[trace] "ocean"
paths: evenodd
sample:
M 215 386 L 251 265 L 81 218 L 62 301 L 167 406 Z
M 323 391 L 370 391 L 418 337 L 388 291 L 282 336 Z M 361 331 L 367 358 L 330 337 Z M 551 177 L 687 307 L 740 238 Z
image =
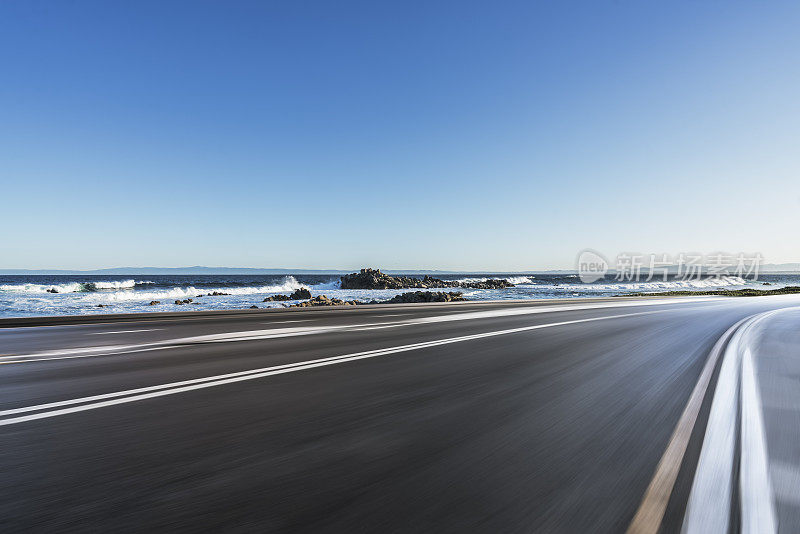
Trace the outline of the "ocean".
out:
M 244 309 L 255 305 L 259 307 L 283 307 L 293 302 L 262 302 L 265 297 L 280 293 L 286 294 L 300 287 L 308 287 L 314 296 L 322 294 L 345 300 L 386 300 L 406 290 L 342 290 L 339 286 L 339 275 L 154 275 L 128 276 L 21 275 L 0 277 L 0 317 L 15 317 L 173 311 Z M 633 282 L 618 281 L 610 275 L 592 284 L 583 284 L 575 274 L 549 274 L 484 273 L 478 274 L 435 275 L 444 280 L 480 280 L 488 278 L 505 278 L 514 283 L 515 287 L 499 290 L 460 289 L 467 300 L 553 299 L 558 298 L 601 297 L 637 292 L 656 292 L 680 289 L 699 290 L 718 288 L 738 289 L 747 287 L 767 289 L 800 284 L 800 274 L 761 274 L 756 281 L 734 277 L 710 278 L 688 281 L 671 279 L 667 281 Z M 192 298 L 191 304 L 178 305 L 173 302 Z M 229 294 L 222 296 L 201 296 L 214 292 Z

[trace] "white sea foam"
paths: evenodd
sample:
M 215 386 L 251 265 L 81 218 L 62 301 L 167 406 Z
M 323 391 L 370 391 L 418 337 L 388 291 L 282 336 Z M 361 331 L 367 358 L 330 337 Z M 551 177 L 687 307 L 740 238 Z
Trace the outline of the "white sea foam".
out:
M 197 288 L 193 286 L 174 287 L 169 289 L 148 291 L 130 291 L 98 292 L 85 295 L 84 300 L 101 303 L 125 302 L 163 300 L 185 299 L 216 292 L 226 294 L 230 296 L 241 296 L 290 292 L 309 285 L 298 282 L 293 276 L 286 276 L 282 282 L 274 285 L 237 287 L 224 286 L 208 288 Z M 314 289 L 318 289 L 318 286 L 309 286 Z M 210 297 L 215 299 L 218 297 Z
M 100 281 L 92 283 L 96 289 L 102 289 L 100 290 L 111 289 L 131 289 L 135 287 L 137 283 L 131 279 L 132 280 L 118 281 Z
M 478 282 L 484 282 L 490 279 L 491 278 L 485 277 L 469 277 L 465 278 L 462 278 L 454 280 L 453 281 L 461 283 Z
M 83 301 L 89 301 L 99 303 L 128 302 L 173 299 L 180 299 L 191 298 L 204 293 L 202 290 L 190 286 L 188 287 L 175 287 L 171 289 L 151 291 L 120 291 L 105 293 L 99 293 L 88 294 L 83 297 Z
M 418 289 L 396 290 L 342 290 L 338 278 L 332 277 L 318 284 L 303 284 L 290 275 L 283 278 L 272 278 L 263 286 L 226 285 L 226 281 L 212 282 L 214 287 L 175 284 L 174 288 L 158 281 L 106 280 L 90 283 L 65 280 L 59 284 L 20 283 L 0 285 L 0 317 L 163 311 L 179 309 L 174 300 L 194 299 L 192 305 L 179 307 L 185 310 L 242 309 L 255 305 L 262 307 L 279 307 L 292 303 L 278 302 L 262 303 L 264 297 L 278 293 L 287 294 L 303 286 L 308 287 L 314 296 L 324 294 L 332 298 L 367 302 L 388 300 L 399 293 Z M 557 277 L 551 281 L 548 277 L 514 276 L 496 275 L 492 278 L 506 278 L 518 287 L 504 290 L 492 290 L 460 289 L 469 300 L 550 298 L 562 298 L 576 296 L 604 296 L 635 291 L 655 292 L 676 289 L 699 289 L 730 286 L 755 287 L 756 282 L 750 282 L 738 277 L 705 278 L 700 280 L 635 282 L 609 281 L 596 284 L 581 284 L 576 280 L 561 284 L 557 280 L 564 281 L 564 277 Z M 484 281 L 488 278 L 474 277 L 459 280 L 466 282 Z M 195 298 L 212 292 L 225 293 L 221 296 Z M 59 294 L 48 294 L 47 289 L 56 289 Z M 162 302 L 157 306 L 148 306 L 153 300 Z
M 314 290 L 337 290 L 341 288 L 341 279 L 333 279 L 329 281 L 306 286 Z
M 504 279 L 511 283 L 515 285 L 529 285 L 534 284 L 533 277 L 526 276 L 522 276 L 508 277 L 496 276 L 498 277 L 471 277 L 458 279 L 453 281 L 461 283 L 465 283 L 484 282 L 488 280 L 500 279 Z
M 36 284 L 32 283 L 20 284 L 10 284 L 0 285 L 0 291 L 19 293 L 52 293 L 54 289 L 59 293 L 67 293 L 86 292 L 100 290 L 109 290 L 132 289 L 137 285 L 137 281 L 132 280 L 116 281 L 74 282 L 70 282 L 58 284 Z
M 586 291 L 632 291 L 653 290 L 698 289 L 731 286 L 742 286 L 747 284 L 747 281 L 740 277 L 734 276 L 723 276 L 718 278 L 707 278 L 696 280 L 648 281 L 650 282 L 625 282 L 605 284 L 575 284 L 555 285 L 551 288 L 558 289 L 569 291 L 579 290 Z
M 512 277 L 506 278 L 509 282 L 515 285 L 529 285 L 534 284 L 533 279 L 535 277 L 529 276 L 520 276 L 516 277 Z
M 57 284 L 34 284 L 30 283 L 26 284 L 10 284 L 0 285 L 0 291 L 16 293 L 24 293 L 41 294 L 48 293 L 48 289 L 54 289 L 60 293 L 69 293 L 83 291 L 84 285 L 77 282 L 69 282 L 71 283 Z

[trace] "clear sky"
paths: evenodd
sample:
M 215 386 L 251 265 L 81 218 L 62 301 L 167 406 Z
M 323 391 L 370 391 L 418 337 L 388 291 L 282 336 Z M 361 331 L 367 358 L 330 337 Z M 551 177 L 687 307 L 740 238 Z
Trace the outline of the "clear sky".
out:
M 669 1 L 504 2 L 109 2 L 10 0 L 0 3 L 0 268 L 82 268 L 192 265 L 347 269 L 362 266 L 496 271 L 572 268 L 576 253 L 587 246 L 606 252 L 761 251 L 769 262 L 800 261 L 800 4 L 796 2 Z

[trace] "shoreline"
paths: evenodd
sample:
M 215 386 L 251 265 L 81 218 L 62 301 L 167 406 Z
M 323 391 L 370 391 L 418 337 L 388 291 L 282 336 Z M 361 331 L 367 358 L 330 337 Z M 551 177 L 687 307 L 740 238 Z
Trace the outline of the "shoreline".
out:
M 664 296 L 676 297 L 685 296 L 714 296 L 737 297 L 754 297 L 778 295 L 783 295 L 800 294 L 800 286 L 784 286 L 784 287 L 767 290 L 763 290 L 751 288 L 732 290 L 723 289 L 719 290 L 680 291 L 651 292 L 633 293 L 616 296 L 639 297 Z
M 800 286 L 800 277 L 785 278 L 767 277 L 774 286 L 766 291 L 744 279 L 703 280 L 697 287 L 688 288 L 673 281 L 667 284 L 630 284 L 609 279 L 597 284 L 582 284 L 570 277 L 523 277 L 516 273 L 494 273 L 488 277 L 447 278 L 392 276 L 378 269 L 365 268 L 337 278 L 296 276 L 238 277 L 222 280 L 211 277 L 207 279 L 161 277 L 100 279 L 96 277 L 79 280 L 68 279 L 18 280 L 1 279 L 0 296 L 0 328 L 7 323 L 63 324 L 76 319 L 61 319 L 65 317 L 79 317 L 81 321 L 126 320 L 133 320 L 138 317 L 167 317 L 180 315 L 263 313 L 273 308 L 357 306 L 407 304 L 423 304 L 432 301 L 448 302 L 463 299 L 468 302 L 516 301 L 520 303 L 574 301 L 581 299 L 664 298 L 683 296 L 755 296 L 791 293 L 783 287 Z
M 596 302 L 618 302 L 622 300 L 651 300 L 651 295 L 633 297 L 626 295 L 620 296 L 549 299 L 528 299 L 472 300 L 443 302 L 386 304 L 339 305 L 333 306 L 264 308 L 251 309 L 144 312 L 80 315 L 63 315 L 28 317 L 8 317 L 0 318 L 0 329 L 13 328 L 59 326 L 68 326 L 84 324 L 139 322 L 149 322 L 175 318 L 195 319 L 274 315 L 285 313 L 298 314 L 336 312 L 344 310 L 357 314 L 361 311 L 375 310 L 410 309 L 424 307 L 447 307 L 451 306 L 464 307 L 491 307 L 501 305 L 538 305 Z

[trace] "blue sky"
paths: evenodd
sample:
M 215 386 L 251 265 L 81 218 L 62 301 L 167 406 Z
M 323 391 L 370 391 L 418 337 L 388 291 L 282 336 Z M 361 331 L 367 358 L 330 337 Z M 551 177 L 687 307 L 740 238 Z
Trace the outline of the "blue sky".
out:
M 795 2 L 616 2 L 317 2 L 0 2 L 0 190 L 2 194 L 0 268 L 80 268 L 199 265 L 257 267 L 350 268 L 365 266 L 503 271 L 572 267 L 576 253 L 587 246 L 605 252 L 762 252 L 769 262 L 800 261 L 796 235 L 800 224 L 800 5 Z

